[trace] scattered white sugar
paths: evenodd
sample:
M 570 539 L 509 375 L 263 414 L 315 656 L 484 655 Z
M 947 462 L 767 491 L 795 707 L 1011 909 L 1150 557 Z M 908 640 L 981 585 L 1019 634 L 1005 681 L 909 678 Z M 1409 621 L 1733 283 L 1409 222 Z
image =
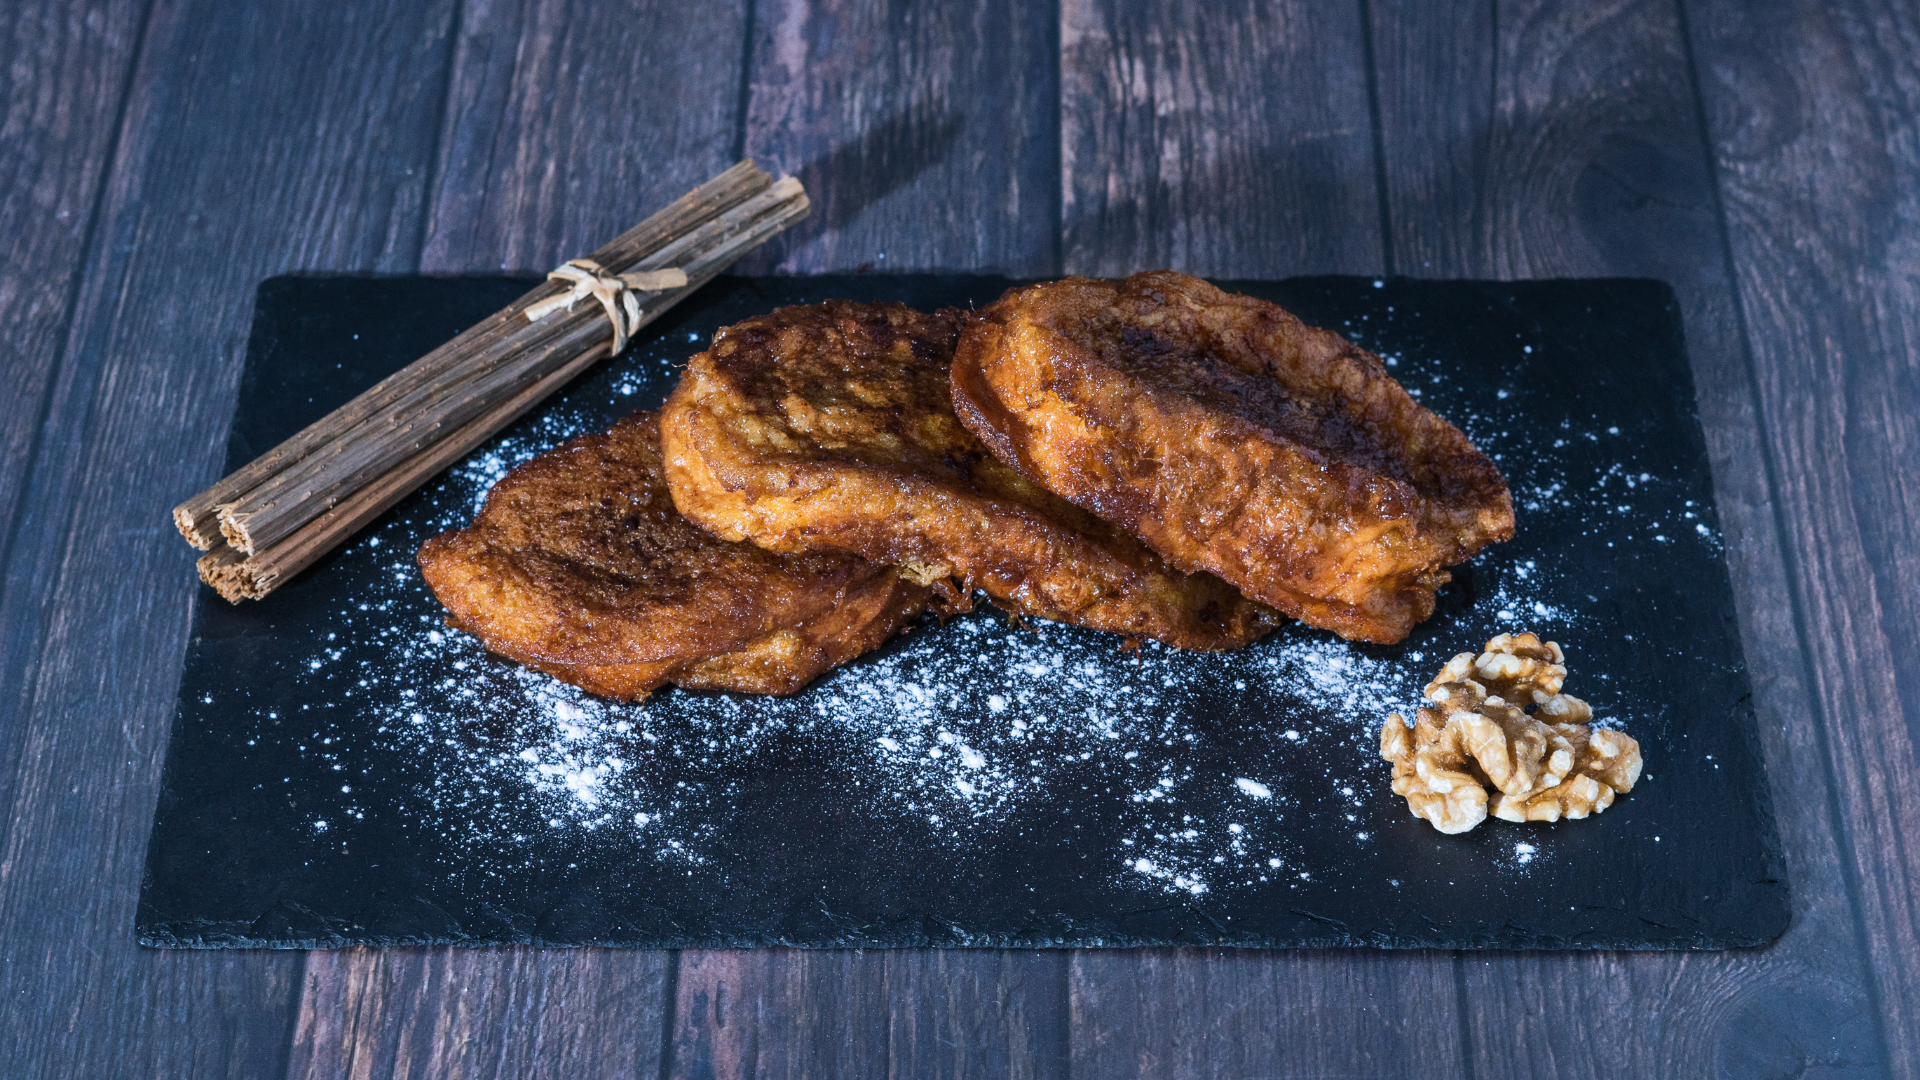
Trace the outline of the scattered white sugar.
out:
M 508 456 L 509 447 L 503 444 L 481 450 L 461 464 L 457 471 L 458 479 L 471 486 L 474 492 L 470 506 L 470 514 L 478 514 L 491 487 L 520 461 Z
M 1244 709 L 1249 719 L 1271 713 L 1268 701 L 1324 718 L 1255 749 L 1255 765 L 1263 755 L 1298 755 L 1347 791 L 1384 787 L 1370 749 L 1380 717 L 1412 700 L 1420 683 L 1401 665 L 1368 656 L 1327 635 L 1288 630 L 1246 651 L 1197 654 L 1146 643 L 1132 655 L 1114 637 L 1041 622 L 1016 630 L 989 613 L 916 628 L 894 646 L 839 671 L 791 699 L 665 690 L 640 706 L 601 700 L 542 674 L 486 656 L 473 637 L 442 627 L 439 611 L 415 576 L 387 578 L 381 594 L 339 611 L 332 630 L 379 646 L 363 660 L 323 651 L 304 676 L 317 703 L 369 713 L 383 747 L 364 756 L 403 755 L 432 761 L 428 809 L 446 842 L 492 850 L 504 845 L 537 849 L 543 835 L 625 828 L 662 862 L 703 862 L 741 775 L 772 766 L 800 739 L 827 750 L 871 813 L 927 822 L 942 843 L 987 843 L 1012 816 L 1035 807 L 1073 807 L 1095 797 L 1120 816 L 1107 822 L 1129 868 L 1144 858 L 1153 872 L 1131 871 L 1125 879 L 1188 896 L 1261 880 L 1296 859 L 1294 834 L 1314 799 L 1279 798 L 1272 784 L 1236 772 L 1212 773 L 1195 698 L 1237 686 L 1218 707 Z M 1229 821 L 1211 819 L 1231 791 L 1262 808 Z M 330 729 L 302 742 L 303 754 L 333 761 Z M 448 523 L 437 519 L 414 526 L 423 536 Z
M 1297 837 L 1304 819 L 1338 807 L 1349 822 L 1372 801 L 1398 815 L 1377 750 L 1378 725 L 1388 712 L 1410 713 L 1434 663 L 1418 650 L 1387 660 L 1323 634 L 1287 629 L 1246 650 L 1220 654 L 1189 653 L 1148 642 L 1131 655 L 1112 637 L 1037 621 L 1022 631 L 984 613 L 917 628 L 891 647 L 832 674 L 793 699 L 664 691 L 640 706 L 601 700 L 544 675 L 487 656 L 473 637 L 442 627 L 439 612 L 415 576 L 389 578 L 385 593 L 339 612 L 334 630 L 378 645 L 378 659 L 345 660 L 336 645 L 320 645 L 304 673 L 318 701 L 371 711 L 386 753 L 426 757 L 437 780 L 426 798 L 443 840 L 480 849 L 539 849 L 546 836 L 622 829 L 663 864 L 706 862 L 741 776 L 772 767 L 800 740 L 835 758 L 866 813 L 921 823 L 944 845 L 989 844 L 1011 818 L 1099 801 L 1113 845 L 1114 883 L 1190 897 L 1266 883 L 1297 888 L 1339 877 L 1337 867 L 1301 868 Z M 1246 722 L 1283 714 L 1292 723 L 1236 759 L 1263 772 L 1219 772 L 1196 701 L 1233 686 L 1214 708 L 1242 709 Z M 1522 565 L 1500 575 L 1499 602 L 1532 606 L 1544 569 Z M 1323 776 L 1324 788 L 1282 796 L 1273 776 Z M 337 752 L 320 731 L 301 745 L 324 759 Z M 1361 823 L 1349 841 L 1366 846 L 1377 831 Z M 443 522 L 415 526 L 427 536 Z M 1232 821 L 1215 816 L 1237 804 Z
M 1162 866 L 1147 858 L 1137 858 L 1132 861 L 1132 869 L 1137 873 L 1194 896 L 1202 895 L 1210 891 L 1206 882 L 1196 875 L 1179 870 Z
M 1538 535 L 1585 534 L 1719 544 L 1678 478 L 1627 460 L 1586 468 L 1604 429 L 1596 420 L 1537 429 L 1520 372 L 1493 388 L 1464 389 L 1418 349 L 1383 353 L 1405 383 L 1500 461 L 1513 486 L 1522 537 L 1471 564 L 1472 599 L 1442 610 L 1448 631 L 1406 652 L 1353 645 L 1293 626 L 1234 654 L 1189 653 L 1148 642 L 1130 654 L 1113 637 L 1040 622 L 1020 631 L 985 613 L 926 626 L 787 699 L 665 690 L 640 706 L 609 702 L 487 655 L 469 635 L 447 629 L 411 558 L 426 536 L 468 522 L 493 484 L 516 464 L 604 420 L 560 409 L 459 464 L 411 517 L 401 514 L 340 555 L 373 568 L 371 592 L 341 606 L 294 671 L 315 706 L 292 732 L 259 718 L 257 737 L 288 741 L 323 770 L 403 758 L 423 763 L 430 780 L 407 811 L 446 844 L 531 858 L 589 832 L 626 841 L 665 864 L 698 864 L 711 858 L 745 781 L 803 755 L 824 765 L 861 814 L 921 830 L 949 851 L 998 842 L 1010 826 L 1093 812 L 1104 837 L 1088 854 L 1116 886 L 1192 899 L 1242 888 L 1376 888 L 1322 853 L 1308 866 L 1297 839 L 1316 815 L 1341 823 L 1344 842 L 1363 852 L 1406 813 L 1378 756 L 1379 725 L 1390 711 L 1408 716 L 1443 658 L 1477 648 L 1495 631 L 1530 629 L 1565 641 L 1601 600 L 1579 596 L 1587 568 L 1548 557 Z M 1619 698 L 1631 688 L 1583 665 L 1576 651 L 1570 687 L 1612 715 L 1655 706 Z M 310 809 L 315 834 L 366 814 L 346 783 L 337 804 Z M 1545 858 L 1551 841 L 1544 830 L 1495 860 L 1510 871 Z M 610 381 L 610 402 L 658 386 L 651 374 Z M 350 657 L 339 639 L 377 646 L 377 658 Z M 376 739 L 349 760 L 338 736 Z M 1532 348 L 1516 344 L 1515 364 L 1537 363 Z M 1366 332 L 1419 313 L 1389 312 Z

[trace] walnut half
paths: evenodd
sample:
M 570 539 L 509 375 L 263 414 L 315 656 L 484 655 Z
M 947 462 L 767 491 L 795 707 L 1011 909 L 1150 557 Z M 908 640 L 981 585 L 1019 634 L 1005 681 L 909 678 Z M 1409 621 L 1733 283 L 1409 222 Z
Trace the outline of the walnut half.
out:
M 1426 701 L 1411 728 L 1400 714 L 1390 715 L 1381 733 L 1381 755 L 1393 765 L 1393 791 L 1407 799 L 1411 811 L 1445 833 L 1466 832 L 1491 815 L 1510 821 L 1553 821 L 1602 811 L 1637 782 L 1643 764 L 1637 742 L 1619 731 L 1591 728 L 1592 711 L 1585 701 L 1560 692 L 1567 673 L 1560 646 L 1525 633 L 1494 637 L 1481 654 L 1463 653 L 1450 660 L 1425 690 Z

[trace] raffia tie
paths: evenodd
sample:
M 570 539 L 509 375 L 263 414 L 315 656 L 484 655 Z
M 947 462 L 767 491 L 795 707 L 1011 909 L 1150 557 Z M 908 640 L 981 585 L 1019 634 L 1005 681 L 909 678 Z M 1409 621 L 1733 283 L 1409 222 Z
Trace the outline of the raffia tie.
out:
M 575 259 L 549 273 L 548 280 L 572 283 L 569 291 L 527 308 L 525 314 L 530 322 L 538 321 L 556 311 L 570 311 L 578 301 L 591 297 L 600 303 L 613 326 L 614 340 L 609 356 L 623 351 L 630 335 L 640 327 L 641 303 L 636 292 L 654 292 L 687 286 L 689 280 L 683 270 L 673 269 L 612 274 L 592 259 Z

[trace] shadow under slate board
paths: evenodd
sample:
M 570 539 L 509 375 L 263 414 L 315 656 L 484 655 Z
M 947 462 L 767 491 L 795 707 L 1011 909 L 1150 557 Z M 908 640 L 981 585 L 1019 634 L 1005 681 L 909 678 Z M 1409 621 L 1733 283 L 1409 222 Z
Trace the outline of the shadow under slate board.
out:
M 1239 653 L 1196 655 L 1043 622 L 1017 628 L 989 611 L 919 627 L 789 699 L 666 690 L 640 706 L 605 702 L 489 655 L 446 626 L 413 561 L 423 539 L 469 521 L 491 483 L 518 461 L 661 400 L 718 328 L 777 306 L 837 297 L 937 306 L 988 303 L 1011 282 L 949 275 L 718 279 L 648 330 L 635 345 L 408 499 L 321 564 L 265 601 L 233 608 L 204 590 L 197 605 L 138 915 L 138 939 L 154 947 L 306 947 L 434 942 L 657 946 L 1084 946 L 1171 945 L 1607 948 L 1717 948 L 1765 943 L 1785 929 L 1788 905 L 1678 314 L 1665 285 L 1624 279 L 1506 284 L 1329 278 L 1220 284 L 1275 301 L 1382 354 L 1407 388 L 1496 456 L 1516 496 L 1518 536 L 1455 571 L 1435 616 L 1398 647 L 1355 645 L 1294 625 Z M 1451 837 L 1410 816 L 1377 752 L 1378 729 L 1454 654 L 1523 628 L 1563 643 L 1573 692 L 1641 740 L 1647 764 L 1642 783 L 1601 816 L 1550 825 L 1495 821 Z M 235 467 L 521 293 L 535 278 L 292 277 L 263 282 L 227 459 Z

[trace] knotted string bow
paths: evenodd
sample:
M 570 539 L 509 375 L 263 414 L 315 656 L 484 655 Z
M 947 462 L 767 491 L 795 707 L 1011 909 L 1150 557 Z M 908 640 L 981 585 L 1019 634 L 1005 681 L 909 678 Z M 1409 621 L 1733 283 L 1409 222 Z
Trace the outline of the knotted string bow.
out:
M 654 292 L 687 286 L 689 280 L 683 270 L 672 269 L 611 274 L 592 259 L 575 259 L 549 273 L 548 280 L 570 282 L 573 287 L 567 292 L 527 308 L 525 314 L 530 322 L 537 321 L 556 311 L 569 311 L 580 300 L 591 297 L 600 303 L 613 326 L 614 340 L 609 356 L 623 351 L 629 336 L 640 326 L 641 304 L 636 292 Z

